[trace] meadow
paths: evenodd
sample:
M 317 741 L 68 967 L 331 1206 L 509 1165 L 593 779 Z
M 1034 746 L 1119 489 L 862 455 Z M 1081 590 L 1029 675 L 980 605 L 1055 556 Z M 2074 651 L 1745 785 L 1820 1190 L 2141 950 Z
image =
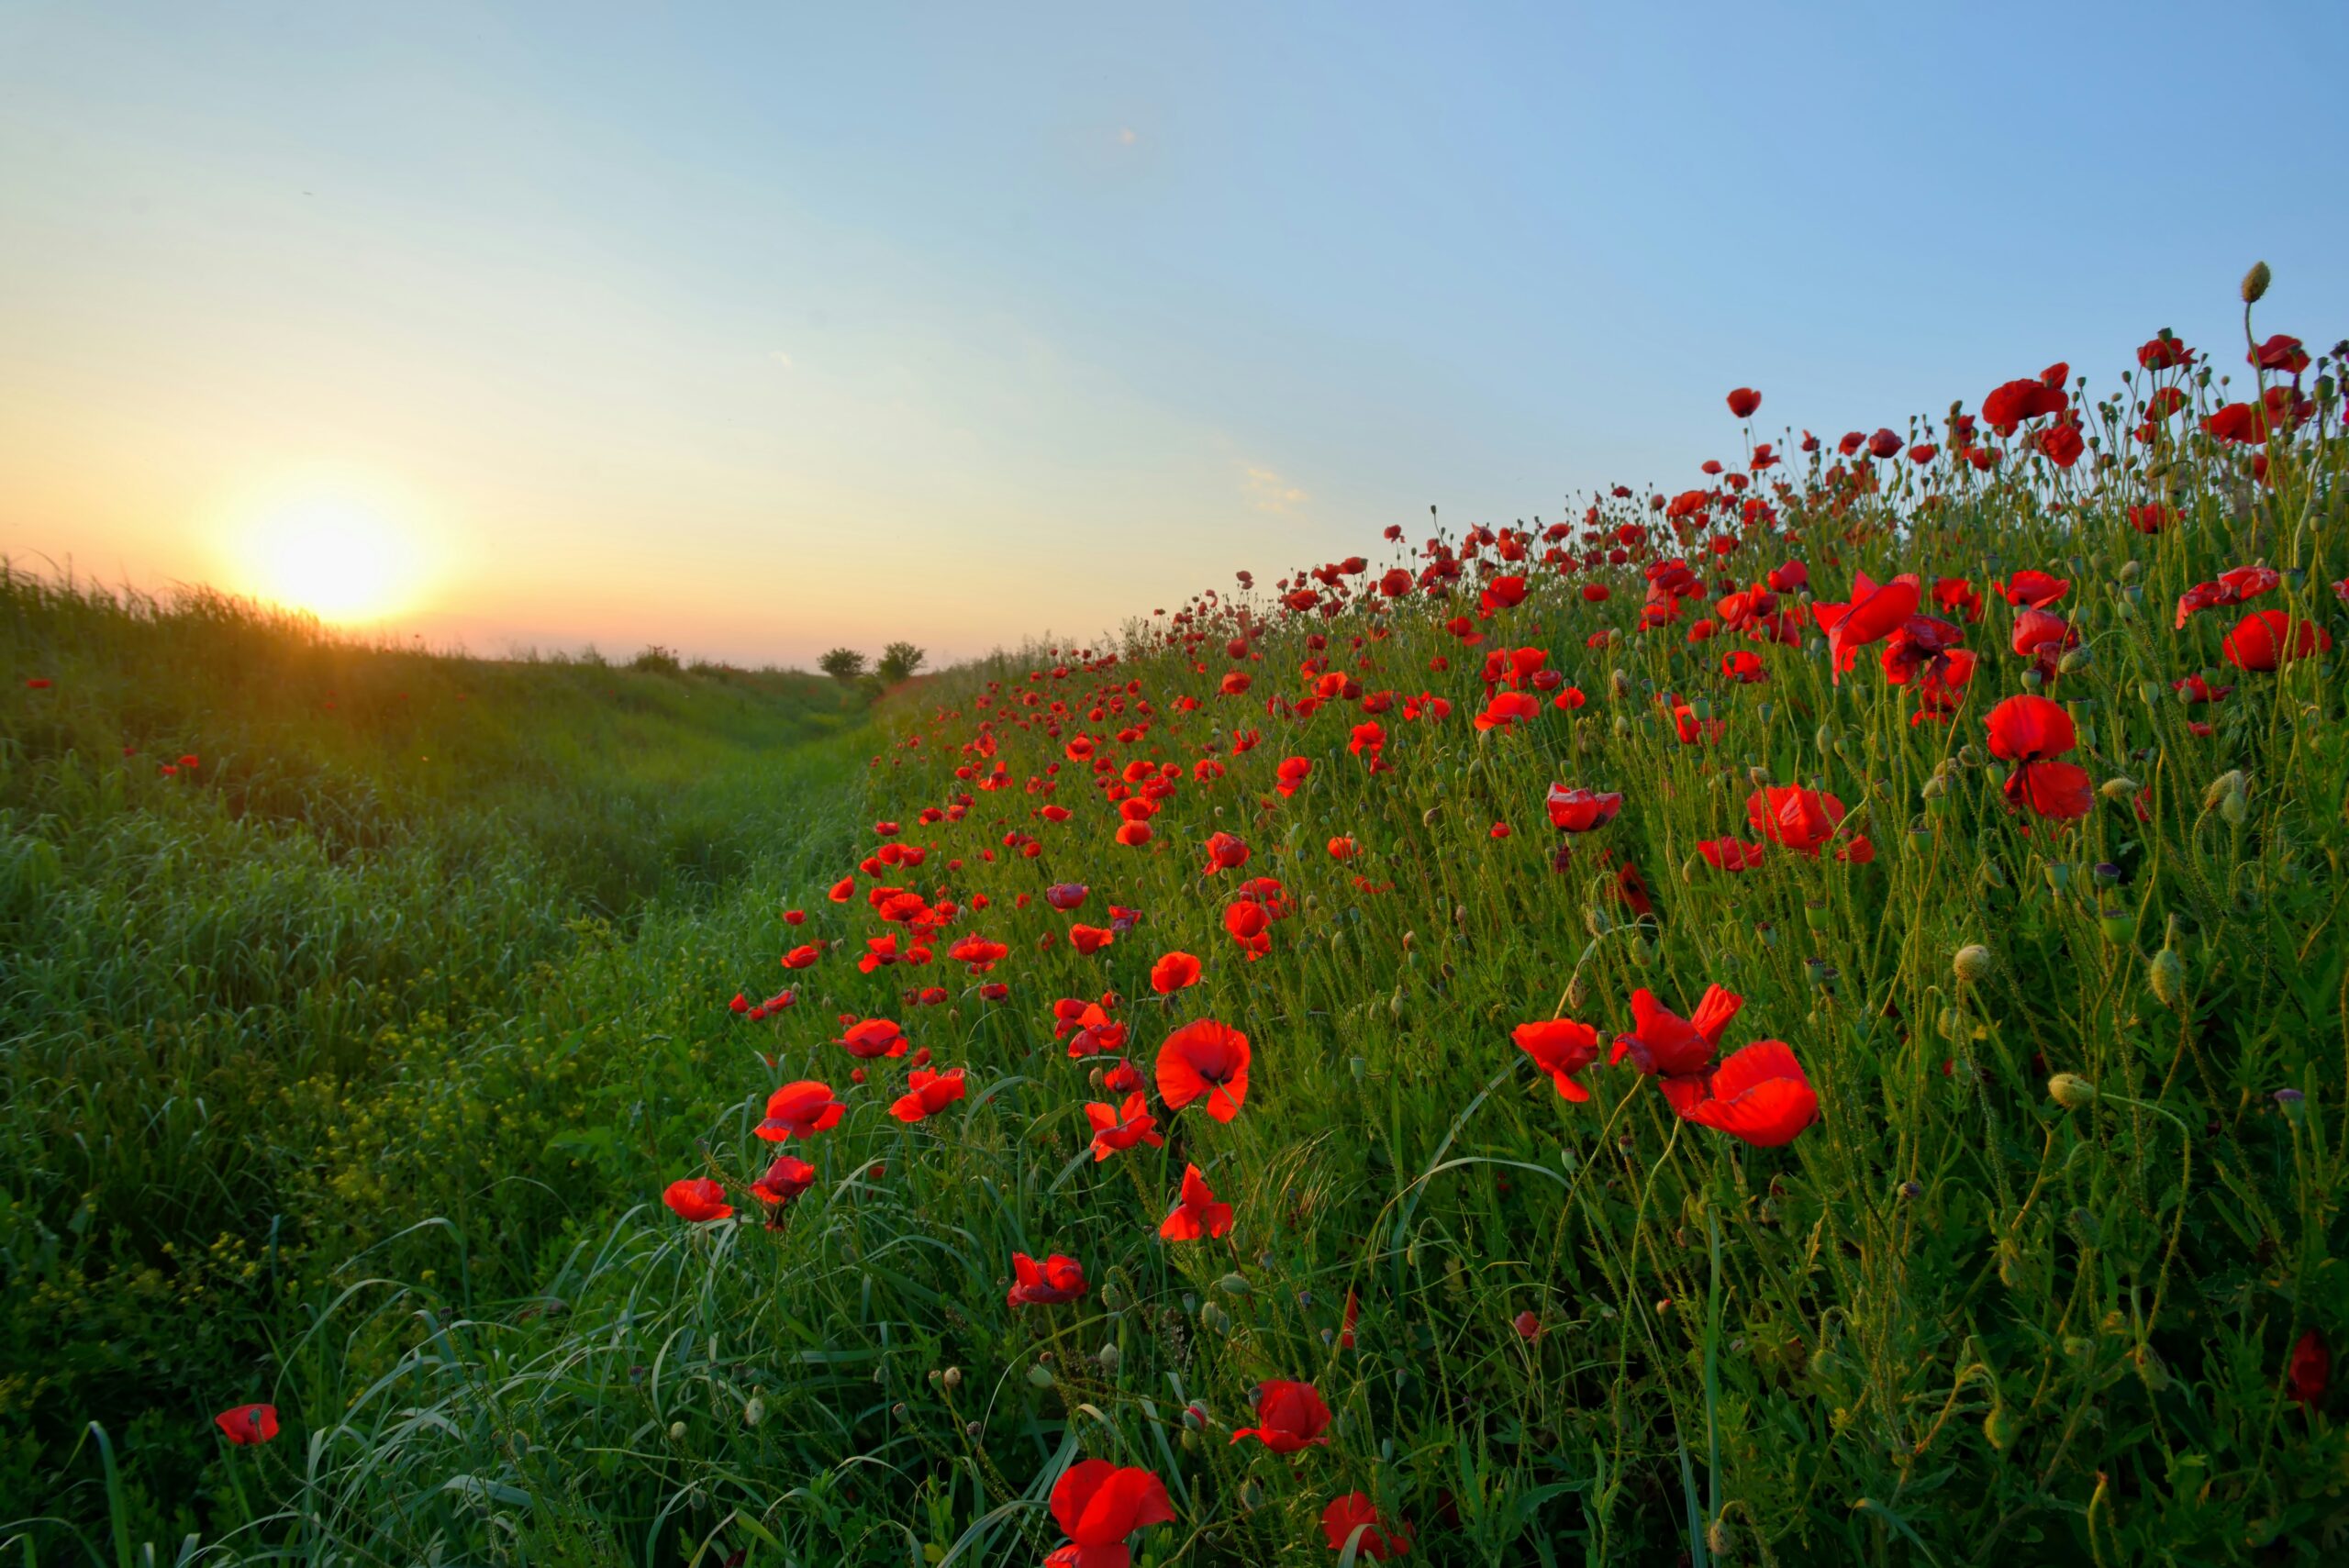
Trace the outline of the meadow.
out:
M 846 848 L 863 705 L 818 678 L 584 662 L 486 662 L 336 639 L 310 623 L 199 593 L 166 604 L 10 571 L 0 583 L 0 1516 L 68 1521 L 31 1540 L 68 1561 L 114 1556 L 112 1530 L 174 1542 L 268 1500 L 221 1461 L 217 1432 L 188 1415 L 232 1396 L 299 1407 L 292 1352 L 345 1292 L 385 1273 L 461 1307 L 528 1296 L 566 1244 L 630 1200 L 646 1165 L 704 1124 L 705 998 L 730 946 L 755 941 L 775 919 L 751 889 L 830 862 Z
M 2327 1562 L 2349 1551 L 2349 1468 L 2331 1360 L 2349 1325 L 2340 1199 L 2349 1143 L 2349 723 L 2334 638 L 2349 628 L 2349 515 L 2337 359 L 2252 326 L 2265 269 L 2246 280 L 2243 343 L 2110 345 L 2114 384 L 2032 367 L 1938 416 L 1816 438 L 1735 388 L 1696 484 L 1600 490 L 1551 522 L 1388 528 L 1370 553 L 1192 595 L 1092 647 L 1030 648 L 899 690 L 855 733 L 817 695 L 596 669 L 400 662 L 214 610 L 137 615 L 12 580 L 10 671 L 56 664 L 54 687 L 8 693 L 8 1476 L 59 1522 L 12 1526 L 31 1560 L 469 1562 L 898 1564 Z M 461 784 L 405 760 L 432 724 Z M 203 749 L 195 776 L 156 779 L 152 756 Z M 272 658 L 339 674 L 239 676 Z

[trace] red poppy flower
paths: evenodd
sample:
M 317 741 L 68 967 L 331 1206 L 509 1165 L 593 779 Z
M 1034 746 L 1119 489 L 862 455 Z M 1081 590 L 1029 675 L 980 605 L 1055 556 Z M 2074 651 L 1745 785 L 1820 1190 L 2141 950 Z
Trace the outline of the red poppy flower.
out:
M 771 1206 L 787 1205 L 812 1186 L 818 1176 L 813 1164 L 784 1153 L 772 1162 L 765 1172 L 752 1184 L 751 1190 L 762 1202 Z
M 894 1102 L 890 1112 L 896 1118 L 909 1124 L 921 1121 L 965 1096 L 965 1070 L 958 1068 L 941 1073 L 916 1069 L 907 1079 L 908 1092 Z
M 1070 928 L 1069 936 L 1071 943 L 1081 956 L 1090 956 L 1114 941 L 1116 933 L 1113 929 L 1077 923 Z
M 1246 1096 L 1250 1051 L 1247 1036 L 1213 1019 L 1197 1019 L 1174 1031 L 1162 1043 L 1155 1062 L 1155 1078 L 1161 1097 L 1172 1110 L 1179 1110 L 1203 1099 L 1208 1115 L 1222 1123 L 1232 1120 Z
M 1742 1006 L 1743 998 L 1718 984 L 1709 984 L 1692 1018 L 1686 1020 L 1667 1009 L 1645 987 L 1635 990 L 1631 1001 L 1635 1025 L 1631 1032 L 1617 1035 L 1609 1061 L 1620 1063 L 1628 1054 L 1639 1071 L 1649 1075 L 1685 1076 L 1702 1072 L 1718 1048 L 1720 1036 Z
M 1279 763 L 1276 769 L 1276 790 L 1285 798 L 1291 797 L 1303 784 L 1312 768 L 1311 760 L 1302 757 L 1289 757 Z
M 1725 677 L 1742 684 L 1757 683 L 1766 678 L 1766 670 L 1759 655 L 1745 650 L 1736 650 L 1723 655 L 1720 669 Z
M 846 903 L 852 897 L 855 890 L 855 884 L 853 877 L 843 877 L 829 889 L 828 895 L 830 901 L 837 903 Z
M 2026 808 L 2040 817 L 2056 819 L 2074 819 L 2086 816 L 2094 805 L 2094 792 L 2087 772 L 2076 765 L 2057 762 L 2041 762 L 2022 764 L 2005 781 L 2003 791 L 2009 809 Z
M 1173 951 L 1161 957 L 1152 967 L 1151 979 L 1153 989 L 1163 996 L 1196 984 L 1199 980 L 1202 971 L 1201 961 L 1187 952 Z
M 2331 1358 L 2329 1349 L 2322 1336 L 2311 1328 L 2295 1343 L 2288 1367 L 2288 1382 L 2291 1397 L 2311 1412 L 2316 1409 L 2325 1392 L 2329 1378 Z
M 1553 783 L 1544 801 L 1553 827 L 1565 832 L 1579 833 L 1594 830 L 1612 821 L 1621 809 L 1623 796 L 1618 792 L 1595 792 L 1580 787 L 1570 789 Z
M 1072 912 L 1084 904 L 1090 889 L 1084 884 L 1062 883 L 1052 884 L 1046 889 L 1043 895 L 1047 903 L 1054 909 L 1063 913 Z
M 1140 1142 L 1160 1148 L 1164 1140 L 1155 1129 L 1155 1119 L 1148 1108 L 1146 1095 L 1138 1091 L 1128 1095 L 1119 1107 L 1099 1103 L 1087 1103 L 1085 1110 L 1094 1132 L 1091 1147 L 1097 1162 L 1107 1161 L 1111 1154 L 1130 1149 Z
M 1526 692 L 1504 690 L 1496 692 L 1489 699 L 1485 708 L 1475 717 L 1474 723 L 1478 731 L 1506 730 L 1519 723 L 1529 722 L 1540 716 L 1542 705 L 1538 697 Z
M 1047 1557 L 1044 1568 L 1129 1568 L 1131 1557 L 1127 1539 L 1138 1529 L 1173 1521 L 1175 1516 L 1163 1483 L 1147 1470 L 1117 1466 L 1103 1459 L 1087 1459 L 1071 1466 L 1054 1485 L 1050 1506 L 1054 1518 L 1070 1541 Z
M 1728 394 L 1727 404 L 1734 417 L 1741 419 L 1750 418 L 1758 409 L 1763 395 L 1753 388 L 1740 387 Z
M 1765 841 L 1776 842 L 1811 858 L 1836 835 L 1847 810 L 1837 795 L 1799 786 L 1768 785 L 1753 793 L 1746 801 L 1750 828 Z
M 2309 621 L 2296 621 L 2281 609 L 2252 612 L 2223 638 L 2221 652 L 2229 662 L 2247 672 L 2273 672 L 2286 660 L 2306 658 L 2332 647 L 2331 634 Z
M 2043 379 L 2010 381 L 1993 390 L 1983 401 L 1982 420 L 2002 436 L 2012 436 L 2022 422 L 2034 418 L 2063 414 L 2069 406 L 2069 399 L 2059 384 L 2051 386 Z
M 783 955 L 780 961 L 783 967 L 795 970 L 806 969 L 818 962 L 822 955 L 822 949 L 813 944 L 802 944 Z
M 2070 586 L 2068 580 L 2058 579 L 2048 573 L 2035 570 L 2024 570 L 2014 573 L 2011 578 L 1994 580 L 1992 586 L 2011 606 L 2019 607 L 2043 607 L 2063 597 Z
M 238 1446 L 256 1446 L 275 1440 L 280 1429 L 278 1414 L 273 1405 L 255 1402 L 218 1413 L 213 1421 L 231 1444 Z
M 1208 861 L 1205 870 L 1207 874 L 1237 868 L 1246 863 L 1252 854 L 1248 845 L 1231 834 L 1219 831 L 1211 836 L 1206 843 Z
M 664 1191 L 663 1201 L 677 1215 L 690 1222 L 712 1222 L 729 1218 L 735 1212 L 724 1200 L 724 1187 L 717 1180 L 705 1178 L 683 1178 L 671 1184 Z
M 763 1122 L 753 1129 L 755 1136 L 769 1141 L 785 1141 L 794 1137 L 807 1138 L 836 1126 L 845 1113 L 846 1106 L 835 1100 L 829 1086 L 818 1081 L 798 1081 L 780 1086 L 770 1096 Z
M 1836 675 L 1849 665 L 1857 649 L 1891 635 L 1915 612 L 1919 601 L 1920 580 L 1913 574 L 1904 574 L 1879 585 L 1863 573 L 1855 573 L 1852 597 L 1847 604 L 1813 604 L 1813 617 L 1827 638 Z
M 1598 1061 L 1598 1030 L 1573 1019 L 1560 1018 L 1520 1024 L 1512 1030 L 1512 1040 L 1543 1071 L 1550 1074 L 1558 1095 L 1572 1103 L 1586 1102 L 1591 1096 L 1577 1076 Z
M 2068 419 L 2061 420 L 2038 433 L 2034 440 L 2038 450 L 2059 468 L 2069 469 L 2085 451 L 2085 440 L 2078 428 Z
M 892 1020 L 875 1018 L 862 1020 L 847 1027 L 840 1042 L 852 1055 L 863 1061 L 885 1056 L 894 1058 L 905 1056 L 909 1043 L 897 1024 Z
M 1763 863 L 1765 842 L 1742 843 L 1732 836 L 1725 835 L 1716 839 L 1698 840 L 1697 849 L 1702 858 L 1718 869 L 1732 873 L 1738 873 L 1757 868 Z
M 1183 1178 L 1177 1206 L 1160 1227 L 1159 1235 L 1171 1241 L 1222 1237 L 1230 1230 L 1234 1214 L 1230 1205 L 1219 1202 L 1196 1164 L 1187 1164 Z
M 1345 861 L 1356 858 L 1360 853 L 1360 845 L 1352 836 L 1335 836 L 1329 840 L 1325 847 L 1328 853 L 1333 860 Z
M 1355 1543 L 1357 1559 L 1376 1562 L 1408 1553 L 1411 1539 L 1407 1522 L 1386 1525 L 1365 1493 L 1353 1492 L 1332 1500 L 1321 1514 L 1321 1524 L 1330 1551 L 1342 1553 L 1351 1540 Z
M 1685 1119 L 1728 1134 L 1756 1147 L 1779 1147 L 1790 1142 L 1817 1119 L 1819 1101 L 1789 1047 L 1782 1041 L 1760 1040 L 1730 1055 L 1703 1082 L 1701 1096 L 1674 1105 Z
M 1081 1297 L 1089 1287 L 1078 1262 L 1063 1254 L 1051 1254 L 1041 1263 L 1025 1253 L 1015 1253 L 1013 1259 L 1015 1280 L 1008 1294 L 1007 1304 L 1012 1307 L 1061 1304 Z
M 2299 339 L 2285 334 L 2276 334 L 2247 352 L 2246 361 L 2261 369 L 2278 372 L 2296 376 L 2306 371 L 2311 362 Z
M 2001 701 L 1985 716 L 1990 752 L 2002 760 L 2028 762 L 2062 756 L 2076 746 L 2076 732 L 2072 719 L 2062 705 L 2042 696 L 2023 693 Z
M 1981 619 L 1984 608 L 1984 598 L 1972 585 L 1969 579 L 1961 578 L 1936 578 L 1932 590 L 1932 596 L 1937 606 L 1948 613 L 1961 616 L 1968 623 Z
M 1312 1383 L 1272 1379 L 1258 1385 L 1257 1426 L 1235 1429 L 1230 1440 L 1234 1445 L 1247 1438 L 1255 1438 L 1275 1453 L 1287 1455 L 1308 1446 L 1326 1446 L 1328 1440 L 1323 1434 L 1331 1420 L 1331 1414 Z

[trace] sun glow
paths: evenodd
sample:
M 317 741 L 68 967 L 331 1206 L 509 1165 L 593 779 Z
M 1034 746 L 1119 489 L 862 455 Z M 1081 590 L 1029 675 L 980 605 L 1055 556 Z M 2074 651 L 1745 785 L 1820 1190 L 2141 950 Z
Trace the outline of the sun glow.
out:
M 383 506 L 357 495 L 330 492 L 305 494 L 273 502 L 261 510 L 241 548 L 245 575 L 258 595 L 331 622 L 366 622 L 405 608 L 416 588 L 418 566 L 414 541 Z

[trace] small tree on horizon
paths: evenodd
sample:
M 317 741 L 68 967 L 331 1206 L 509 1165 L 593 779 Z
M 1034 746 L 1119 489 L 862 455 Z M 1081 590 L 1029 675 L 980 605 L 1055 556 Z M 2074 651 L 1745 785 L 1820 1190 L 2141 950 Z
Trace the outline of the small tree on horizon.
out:
M 885 645 L 876 667 L 876 673 L 885 684 L 894 684 L 907 679 L 918 671 L 926 660 L 925 651 L 908 641 L 899 640 Z
M 864 673 L 865 659 L 860 651 L 845 648 L 835 648 L 820 657 L 818 666 L 821 672 L 845 685 L 852 685 Z

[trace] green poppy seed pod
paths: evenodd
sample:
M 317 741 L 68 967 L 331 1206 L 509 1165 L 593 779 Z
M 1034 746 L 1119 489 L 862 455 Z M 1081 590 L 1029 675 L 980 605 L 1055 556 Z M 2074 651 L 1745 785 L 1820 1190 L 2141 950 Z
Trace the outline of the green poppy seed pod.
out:
M 2094 1084 L 2076 1074 L 2058 1072 L 2048 1080 L 2047 1088 L 2050 1097 L 2066 1110 L 2078 1110 L 2092 1106 L 2098 1098 L 2098 1091 Z
M 1365 1080 L 1367 1065 L 1366 1058 L 1358 1055 L 1349 1058 L 1350 1073 L 1358 1084 Z M 1396 1000 L 1399 1004 L 1399 992 Z M 1399 1005 L 1396 1010 L 1399 1011 Z
M 2003 1451 L 2010 1446 L 2021 1433 L 2022 1422 L 2001 1399 L 1984 1418 L 1983 1429 L 1985 1437 L 1994 1450 Z
M 746 1426 L 754 1429 L 762 1423 L 766 1413 L 766 1407 L 763 1399 L 754 1394 L 746 1403 L 743 1409 L 743 1421 Z
M 2044 678 L 2036 667 L 2024 669 L 2021 676 L 2021 683 L 2028 691 L 2038 692 L 2044 685 Z
M 2186 993 L 2187 976 L 2183 960 L 2174 948 L 2165 946 L 2147 962 L 2147 982 L 2155 997 L 2164 1005 L 2176 1010 L 2182 1003 Z
M 2243 278 L 2241 287 L 2241 295 L 2244 304 L 2249 305 L 2258 302 L 2267 291 L 2272 280 L 2272 270 L 2264 260 L 2254 263 Z
M 2134 937 L 2135 918 L 2125 911 L 2107 908 L 2101 911 L 2099 917 L 2099 926 L 2105 940 L 2117 945 L 2127 943 Z
M 2059 662 L 2059 673 L 2068 674 L 2082 673 L 2092 667 L 2094 661 L 2091 648 L 2085 644 L 2065 653 Z
M 1033 1364 L 1027 1370 L 1026 1378 L 1030 1386 L 1040 1389 L 1049 1389 L 1053 1384 L 1053 1375 L 1050 1369 L 1041 1364 Z
M 1995 967 L 1994 954 L 1985 945 L 1969 944 L 1957 950 L 1952 960 L 1953 971 L 1959 981 L 1969 984 L 1977 984 L 1987 978 Z
M 2120 804 L 2133 800 L 2139 793 L 2141 787 L 2137 781 L 2125 775 L 2116 775 L 2102 784 L 2099 788 L 2099 795 L 2108 802 Z

